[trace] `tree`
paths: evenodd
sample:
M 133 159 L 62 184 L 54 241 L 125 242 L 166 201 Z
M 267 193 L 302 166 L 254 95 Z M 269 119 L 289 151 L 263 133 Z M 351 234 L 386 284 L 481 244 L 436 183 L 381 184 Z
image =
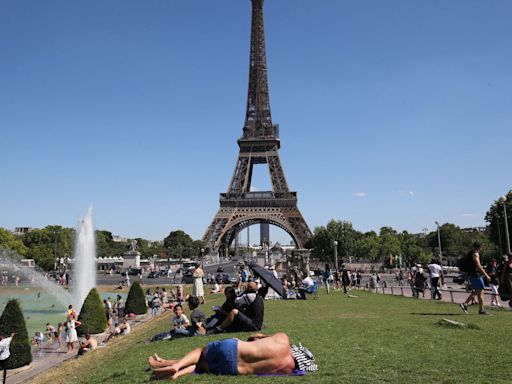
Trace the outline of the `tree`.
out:
M 489 238 L 496 246 L 499 249 L 498 254 L 500 258 L 507 252 L 505 222 L 505 216 L 503 207 L 503 203 L 497 200 L 492 203 L 484 219 L 489 223 Z M 505 196 L 507 199 L 505 203 L 505 207 L 507 214 L 507 220 L 509 232 L 508 235 L 509 239 L 512 239 L 512 189 Z
M 382 227 L 380 230 L 378 245 L 378 253 L 381 260 L 387 259 L 391 256 L 397 256 L 401 254 L 401 245 L 400 240 L 397 233 L 393 228 L 389 227 Z
M 82 323 L 77 329 L 77 333 L 80 335 L 101 333 L 104 332 L 107 326 L 107 321 L 104 309 L 98 293 L 95 288 L 91 289 L 82 306 L 78 319 Z
M 10 356 L 7 368 L 12 369 L 28 365 L 32 361 L 31 350 L 31 346 L 29 340 L 24 317 L 18 301 L 15 299 L 8 300 L 8 302 L 0 318 L 0 332 L 10 335 L 14 332 L 16 333 L 11 342 L 10 347 Z
M 379 240 L 377 234 L 373 231 L 371 231 L 366 233 L 360 238 L 355 242 L 354 249 L 354 254 L 356 258 L 363 260 L 368 260 L 371 262 L 377 262 L 379 259 Z
M 420 237 L 417 235 L 408 233 L 407 231 L 403 231 L 399 236 L 400 241 L 401 245 L 402 265 L 399 267 L 405 267 L 405 266 L 417 263 L 426 264 L 432 260 L 432 254 L 428 250 L 425 245 L 425 237 Z
M 131 286 L 128 294 L 125 306 L 125 314 L 133 313 L 137 315 L 143 314 L 147 314 L 147 306 L 145 296 L 141 287 L 138 282 L 134 282 Z
M 113 236 L 111 232 L 103 230 L 95 230 L 96 241 L 96 245 L 97 253 L 98 257 L 110 257 L 117 256 L 123 253 L 126 249 L 128 242 L 116 242 L 113 240 Z
M 340 260 L 351 255 L 354 255 L 356 242 L 362 235 L 359 231 L 354 230 L 351 223 L 347 221 L 338 221 L 331 218 L 326 227 L 315 227 L 312 238 L 304 245 L 308 248 L 312 249 L 312 256 L 317 259 L 323 261 L 334 261 L 334 240 L 338 242 L 337 250 Z
M 178 230 L 176 231 L 172 231 L 164 240 L 164 247 L 170 250 L 171 257 L 178 258 L 182 258 L 185 253 L 184 250 L 187 250 L 187 252 L 192 248 L 193 242 L 192 238 L 182 230 Z
M 15 251 L 19 255 L 25 255 L 27 251 L 27 247 L 25 246 L 20 238 L 14 235 L 9 231 L 5 229 L 0 227 L 0 249 L 5 249 Z
M 70 228 L 66 228 L 56 225 L 52 225 L 44 228 L 30 231 L 23 236 L 23 243 L 28 249 L 26 256 L 33 259 L 42 268 L 48 270 L 53 269 L 57 260 L 71 255 L 73 250 L 74 236 L 75 231 Z
M 54 255 L 54 251 L 49 245 L 41 244 L 35 244 L 29 248 L 26 256 L 29 258 L 34 259 L 37 265 L 44 270 L 53 270 L 56 260 Z

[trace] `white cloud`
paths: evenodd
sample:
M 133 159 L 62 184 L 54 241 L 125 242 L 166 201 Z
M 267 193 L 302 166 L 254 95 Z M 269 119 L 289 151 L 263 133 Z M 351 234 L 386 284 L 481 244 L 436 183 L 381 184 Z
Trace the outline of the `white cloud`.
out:
M 366 195 L 366 193 L 364 192 L 358 192 L 353 195 L 360 198 L 367 196 Z
M 250 192 L 255 192 L 260 191 L 258 189 L 252 186 L 250 188 Z
M 479 215 L 472 213 L 471 213 L 465 213 L 460 216 L 465 217 L 475 217 Z
M 406 196 L 413 197 L 415 196 L 415 192 L 411 190 L 399 190 L 398 193 L 402 196 Z

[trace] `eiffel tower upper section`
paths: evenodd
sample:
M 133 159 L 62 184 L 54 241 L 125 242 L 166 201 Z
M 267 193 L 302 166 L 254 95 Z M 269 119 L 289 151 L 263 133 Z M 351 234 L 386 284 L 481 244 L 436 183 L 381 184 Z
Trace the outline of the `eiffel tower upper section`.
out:
M 243 139 L 261 139 L 278 138 L 276 128 L 272 123 L 268 84 L 265 39 L 263 13 L 263 4 L 264 0 L 252 0 L 253 5 L 252 12 L 251 44 L 250 53 L 249 83 L 245 122 L 243 133 Z

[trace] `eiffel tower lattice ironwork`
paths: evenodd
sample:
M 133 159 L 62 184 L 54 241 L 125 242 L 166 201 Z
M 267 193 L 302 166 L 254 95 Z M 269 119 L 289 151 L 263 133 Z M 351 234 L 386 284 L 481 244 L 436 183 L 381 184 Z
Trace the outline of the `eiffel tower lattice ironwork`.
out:
M 263 0 L 252 0 L 252 17 L 250 59 L 249 82 L 246 115 L 242 138 L 238 139 L 240 150 L 235 170 L 227 193 L 220 194 L 220 208 L 206 232 L 203 238 L 211 253 L 219 252 L 224 253 L 240 231 L 248 226 L 259 223 L 267 223 L 275 225 L 286 231 L 293 239 L 297 248 L 302 248 L 312 234 L 297 206 L 297 194 L 289 190 L 278 153 L 280 147 L 279 126 L 272 124 L 268 85 L 263 14 Z M 267 192 L 250 192 L 254 164 L 267 164 L 269 168 L 272 190 Z

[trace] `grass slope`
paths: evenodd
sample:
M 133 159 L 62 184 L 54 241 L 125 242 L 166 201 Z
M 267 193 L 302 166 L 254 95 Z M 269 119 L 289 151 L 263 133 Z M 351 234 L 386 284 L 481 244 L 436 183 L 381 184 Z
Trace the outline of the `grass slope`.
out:
M 507 365 L 510 357 L 512 312 L 503 310 L 493 311 L 494 316 L 487 317 L 479 316 L 474 309 L 470 315 L 464 315 L 457 305 L 428 301 L 418 301 L 410 298 L 386 296 L 357 291 L 358 298 L 348 298 L 338 292 L 328 295 L 320 293 L 319 300 L 295 301 L 266 301 L 264 333 L 285 331 L 294 342 L 301 342 L 314 352 L 320 372 L 301 377 L 219 377 L 207 375 L 196 375 L 180 378 L 181 383 L 244 383 L 289 383 L 293 382 L 318 383 L 511 383 L 512 374 Z M 75 361 L 67 362 L 32 381 L 32 383 L 147 383 L 151 373 L 146 371 L 146 358 L 155 351 L 164 357 L 177 358 L 190 350 L 214 339 L 221 339 L 222 335 L 156 342 L 145 345 L 144 341 L 156 333 L 169 328 L 170 313 L 137 328 L 131 335 L 115 341 L 104 348 Z M 439 326 L 442 317 L 474 325 L 469 330 Z M 218 303 L 222 297 L 209 298 L 209 305 Z M 248 334 L 235 334 L 234 337 L 246 338 Z M 207 306 L 202 309 L 208 313 Z

